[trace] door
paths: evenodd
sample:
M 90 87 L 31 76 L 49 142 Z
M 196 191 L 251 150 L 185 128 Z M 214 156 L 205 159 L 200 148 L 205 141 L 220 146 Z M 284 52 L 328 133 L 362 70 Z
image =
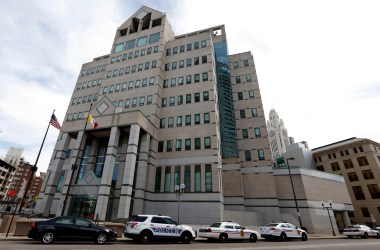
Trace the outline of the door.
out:
M 54 225 L 55 229 L 55 234 L 56 232 L 57 237 L 66 238 L 75 238 L 76 234 L 76 228 L 73 217 L 62 217 L 57 220 L 56 220 Z
M 176 226 L 175 222 L 171 220 L 166 220 L 169 218 L 159 217 L 153 217 L 151 221 L 151 227 L 154 232 L 154 236 L 157 237 L 165 237 L 176 236 Z
M 89 221 L 82 218 L 76 218 L 75 220 L 77 235 L 77 237 L 85 239 L 88 239 L 96 237 L 98 230 L 93 223 Z

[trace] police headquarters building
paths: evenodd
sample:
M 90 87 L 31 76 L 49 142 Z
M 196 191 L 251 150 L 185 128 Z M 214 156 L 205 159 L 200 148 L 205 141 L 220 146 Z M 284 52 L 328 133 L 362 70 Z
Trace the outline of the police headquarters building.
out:
M 73 215 L 104 220 L 124 219 L 139 213 L 170 215 L 176 220 L 180 198 L 180 219 L 181 223 L 206 224 L 227 219 L 235 220 L 247 213 L 255 225 L 281 219 L 271 160 L 271 156 L 262 101 L 252 54 L 248 52 L 229 55 L 225 27 L 221 25 L 176 36 L 165 14 L 147 7 L 143 6 L 116 30 L 110 54 L 97 57 L 82 66 L 48 170 L 37 205 L 37 211 L 48 211 L 55 215 Z M 90 113 L 99 126 L 95 129 L 86 123 L 91 105 Z M 175 191 L 182 183 L 183 193 Z

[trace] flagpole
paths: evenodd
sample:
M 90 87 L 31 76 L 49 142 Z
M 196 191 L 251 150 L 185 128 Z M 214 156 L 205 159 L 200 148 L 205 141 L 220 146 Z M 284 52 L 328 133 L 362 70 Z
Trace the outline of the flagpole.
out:
M 75 157 L 75 159 L 74 163 L 71 168 L 72 170 L 72 174 L 71 174 L 69 183 L 67 191 L 63 202 L 63 206 L 61 212 L 61 216 L 63 216 L 65 212 L 67 202 L 68 198 L 71 188 L 73 178 L 75 174 L 75 172 L 78 167 L 77 162 L 79 153 L 83 139 L 85 131 L 87 126 L 88 120 L 89 115 L 92 108 L 92 103 L 91 103 L 87 118 L 85 121 L 84 130 L 83 128 L 83 133 L 79 146 L 77 154 Z M 78 135 L 79 137 L 79 133 L 78 131 Z
M 22 213 L 21 212 L 23 206 L 23 203 L 25 199 L 29 189 L 34 173 L 38 170 L 37 165 L 42 149 L 48 132 L 50 125 L 50 120 L 52 119 L 49 119 L 49 123 L 46 131 L 40 148 L 35 163 L 31 168 L 31 174 L 30 176 L 25 190 L 20 204 L 20 209 L 19 207 L 18 213 Z M 6 237 L 8 237 L 9 231 L 17 209 L 17 205 L 13 212 L 11 220 L 9 227 L 7 231 Z M 53 114 L 54 116 L 55 109 L 53 110 Z

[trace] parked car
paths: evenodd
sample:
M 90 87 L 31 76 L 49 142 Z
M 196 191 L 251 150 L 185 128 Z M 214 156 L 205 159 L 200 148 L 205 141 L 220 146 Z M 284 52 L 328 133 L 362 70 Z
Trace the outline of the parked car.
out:
M 157 215 L 150 215 L 140 214 L 142 215 L 133 216 L 131 220 L 128 221 L 124 231 L 124 236 L 128 238 L 132 238 L 134 241 L 142 243 L 147 244 L 154 240 L 163 239 L 170 240 L 174 242 L 180 241 L 187 244 L 194 240 L 196 236 L 195 232 L 192 227 L 185 225 L 180 225 L 176 223 L 173 219 L 167 216 Z
M 303 241 L 307 241 L 308 237 L 308 235 L 306 231 L 293 225 L 294 224 L 286 223 L 271 223 L 261 228 L 260 227 L 260 231 L 261 237 L 265 238 L 266 240 L 270 240 L 274 238 L 278 238 L 284 241 L 288 240 L 289 239 L 302 239 Z
M 380 227 L 374 227 L 373 230 L 375 230 L 379 232 L 380 232 Z
M 243 240 L 245 239 L 255 243 L 260 236 L 260 234 L 256 231 L 245 228 L 237 223 L 229 221 L 225 221 L 223 222 L 218 222 L 213 224 L 208 227 L 203 227 L 199 229 L 198 237 L 206 238 L 210 240 L 214 239 L 224 243 L 230 240 Z
M 44 221 L 33 222 L 32 226 L 28 233 L 28 237 L 33 239 L 40 240 L 42 243 L 49 244 L 56 240 L 85 240 L 94 241 L 99 244 L 103 244 L 109 241 L 116 240 L 117 236 L 117 232 L 112 229 L 101 227 L 96 225 L 92 222 L 86 219 L 77 217 L 69 216 L 60 216 Z
M 347 236 L 349 237 L 347 238 L 359 237 L 364 238 L 373 237 L 380 238 L 380 232 L 376 231 L 365 225 L 352 225 L 345 229 L 344 228 L 343 234 Z

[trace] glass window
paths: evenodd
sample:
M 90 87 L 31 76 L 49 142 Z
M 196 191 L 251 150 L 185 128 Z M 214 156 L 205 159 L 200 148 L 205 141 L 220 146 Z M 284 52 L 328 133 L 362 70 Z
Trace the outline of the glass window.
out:
M 186 126 L 190 126 L 191 124 L 191 115 L 186 115 L 185 120 L 185 124 Z
M 184 51 L 184 45 L 181 45 L 180 48 L 180 53 L 183 53 Z
M 172 140 L 168 140 L 167 142 L 167 146 L 166 151 L 168 152 L 172 152 L 173 145 L 173 141 Z
M 149 85 L 154 85 L 155 79 L 155 77 L 150 77 Z
M 145 45 L 146 45 L 147 41 L 147 37 L 145 35 L 144 37 L 138 38 L 137 43 L 137 47 L 139 47 Z
M 160 37 L 160 33 L 158 32 L 159 33 L 151 34 L 149 38 L 149 43 L 151 44 L 159 41 Z
M 202 56 L 202 64 L 207 63 L 207 55 L 203 55 L 205 56 Z
M 358 181 L 358 177 L 356 173 L 357 172 L 349 172 L 351 173 L 347 173 L 348 179 L 351 181 L 349 182 L 353 182 Z
M 194 65 L 199 65 L 199 57 L 194 57 Z
M 155 53 L 159 52 L 158 51 L 158 46 L 154 46 L 153 51 Z
M 352 186 L 353 192 L 355 196 L 356 200 L 365 200 L 365 196 L 364 194 L 361 186 Z
M 362 157 L 358 157 L 357 159 L 359 166 L 362 166 L 369 165 L 367 158 L 364 156 Z
M 202 72 L 202 77 L 203 81 L 208 81 L 208 72 L 204 72 L 203 74 Z
M 119 92 L 120 90 L 120 84 L 116 84 L 115 91 L 115 92 Z
M 183 103 L 183 96 L 181 95 L 177 97 L 177 105 L 182 105 Z
M 199 42 L 194 42 L 194 50 L 199 49 Z
M 171 81 L 171 87 L 175 87 L 176 85 L 176 78 L 172 78 Z
M 178 47 L 174 47 L 173 50 L 173 55 L 178 53 Z
M 166 119 L 165 118 L 161 118 L 160 121 L 160 128 L 165 128 Z
M 201 47 L 204 48 L 207 46 L 206 40 L 202 40 L 204 41 L 201 41 Z
M 201 192 L 201 165 L 195 165 L 195 177 L 194 181 L 195 189 L 194 191 L 197 192 Z
M 248 129 L 242 129 L 242 137 L 243 139 L 247 139 L 248 137 Z
M 379 199 L 380 197 L 380 190 L 377 184 L 370 184 L 368 185 L 367 186 L 369 191 L 371 195 L 372 199 Z
M 200 78 L 199 74 L 195 74 L 194 77 L 194 82 L 196 83 L 200 81 Z
M 184 68 L 184 60 L 180 60 L 179 63 L 179 68 Z
M 192 77 L 193 76 L 189 75 L 187 76 L 186 77 L 186 84 L 191 84 L 191 83 L 192 79 L 191 81 Z
M 118 107 L 123 107 L 123 105 L 124 101 L 122 100 L 121 99 L 118 103 Z
M 177 62 L 172 62 L 172 70 L 175 70 L 177 67 Z
M 135 88 L 139 88 L 140 86 L 140 80 L 136 80 L 135 84 Z
M 164 142 L 163 141 L 159 141 L 158 144 L 158 152 L 163 152 L 164 144 Z
M 162 107 L 166 107 L 167 105 L 167 98 L 163 98 L 162 101 Z
M 65 174 L 65 171 L 62 171 L 58 181 L 56 192 L 61 192 L 61 190 Z
M 125 108 L 129 108 L 130 104 L 130 99 L 126 99 L 125 102 Z
M 187 64 L 186 63 L 187 67 L 191 67 L 192 65 L 192 59 L 191 58 L 186 60 Z
M 174 127 L 174 117 L 169 117 L 168 120 L 168 128 L 170 128 Z
M 240 76 L 236 76 L 235 78 L 236 84 L 240 84 L 241 82 Z
M 201 138 L 194 138 L 194 149 L 196 150 L 200 150 L 201 148 Z
M 205 149 L 211 149 L 211 138 L 209 137 L 205 137 L 204 140 L 204 145 Z
M 240 109 L 240 117 L 241 119 L 246 118 L 245 111 L 243 108 L 241 111 Z
M 191 150 L 191 139 L 185 139 L 185 150 Z
M 264 150 L 262 149 L 258 149 L 258 156 L 259 160 L 265 160 Z
M 252 160 L 251 155 L 251 151 L 249 150 L 245 150 L 245 161 L 251 161 Z
M 166 167 L 165 170 L 165 177 L 164 188 L 164 192 L 170 192 L 170 181 L 171 171 L 171 167 Z
M 170 106 L 174 106 L 175 104 L 175 97 L 170 97 L 169 101 L 170 99 L 169 104 Z
M 249 74 L 247 75 L 246 76 L 246 80 L 247 82 L 251 82 L 252 80 L 251 75 Z
M 249 93 L 249 97 L 250 99 L 254 98 L 254 90 L 249 90 L 248 93 Z
M 121 55 L 119 55 L 118 57 L 117 55 L 117 59 L 116 62 L 120 62 L 121 60 Z
M 126 46 L 126 50 L 133 49 L 135 44 L 135 39 L 127 41 Z
M 194 102 L 200 102 L 200 93 L 195 93 L 194 96 Z
M 192 44 L 190 43 L 188 44 L 187 45 L 187 51 L 191 51 L 192 49 Z
M 182 116 L 177 116 L 177 127 L 181 127 L 182 125 Z
M 148 47 L 150 48 L 147 48 L 147 55 L 151 54 L 152 52 L 152 47 Z
M 203 93 L 203 101 L 208 101 L 209 99 L 209 93 L 210 92 L 206 91 L 204 92 Z
M 152 98 L 153 96 L 152 95 L 148 95 L 147 98 L 147 105 L 153 104 L 152 103 Z
M 144 78 L 142 81 L 142 87 L 146 87 L 147 85 L 147 78 Z
M 183 85 L 183 77 L 178 77 L 178 84 L 179 86 Z
M 210 123 L 210 117 L 209 113 L 204 113 L 204 123 L 206 124 Z
M 131 73 L 135 73 L 136 71 L 136 69 L 137 65 L 133 65 L 132 68 Z
M 186 94 L 186 104 L 192 103 L 191 102 L 191 94 Z
M 130 72 L 130 67 L 129 66 L 125 68 L 125 74 L 129 74 Z
M 161 184 L 161 167 L 156 167 L 155 183 L 155 192 L 160 192 Z
M 206 164 L 205 167 L 205 191 L 208 192 L 212 192 L 212 175 L 211 164 Z
M 114 86 L 113 85 L 109 87 L 109 93 L 113 93 L 114 89 Z
M 239 68 L 239 65 L 237 61 L 236 61 L 234 62 L 233 63 L 233 68 L 235 69 Z
M 150 64 L 150 62 L 146 62 L 145 65 L 145 70 L 149 70 Z
M 243 93 L 241 92 L 236 93 L 238 94 L 238 100 L 243 100 Z
M 130 52 L 128 55 L 128 59 L 132 59 L 133 57 L 133 52 Z
M 113 57 L 111 59 L 111 64 L 115 63 L 116 59 L 117 58 Z
M 374 176 L 371 169 L 367 170 L 363 170 L 362 173 L 362 174 L 364 178 L 364 179 L 368 180 L 369 179 L 374 179 Z
M 257 117 L 257 109 L 255 108 L 251 108 L 251 111 L 252 117 Z
M 244 67 L 248 67 L 249 65 L 249 61 L 247 60 L 243 60 Z
M 137 98 L 133 98 L 132 101 L 132 107 L 136 107 L 137 105 Z
M 140 97 L 139 102 L 139 106 L 143 106 L 145 102 L 145 96 L 141 96 L 143 97 Z
M 182 147 L 182 140 L 181 139 L 177 139 L 176 142 L 176 151 L 181 151 Z
M 187 165 L 185 167 L 184 180 L 185 188 L 185 192 L 190 192 L 191 190 L 191 166 Z
M 116 77 L 118 73 L 118 70 L 116 68 L 113 72 L 113 77 Z
M 128 87 L 128 89 L 132 89 L 133 87 L 134 82 L 132 81 L 130 81 Z
M 255 136 L 256 138 L 260 138 L 261 136 L 261 132 L 260 128 L 254 128 Z
M 169 49 L 166 49 L 166 56 L 170 56 L 171 52 L 171 48 L 167 48 Z
M 142 63 L 138 65 L 138 71 L 142 71 L 143 69 L 143 64 Z
M 200 124 L 200 114 L 195 114 L 194 117 L 194 124 L 196 125 Z
M 145 55 L 145 51 L 147 50 L 143 49 L 142 49 L 140 53 L 141 56 L 144 56 Z
M 165 71 L 169 71 L 170 69 L 170 65 L 168 62 L 166 65 L 165 63 L 164 69 Z

